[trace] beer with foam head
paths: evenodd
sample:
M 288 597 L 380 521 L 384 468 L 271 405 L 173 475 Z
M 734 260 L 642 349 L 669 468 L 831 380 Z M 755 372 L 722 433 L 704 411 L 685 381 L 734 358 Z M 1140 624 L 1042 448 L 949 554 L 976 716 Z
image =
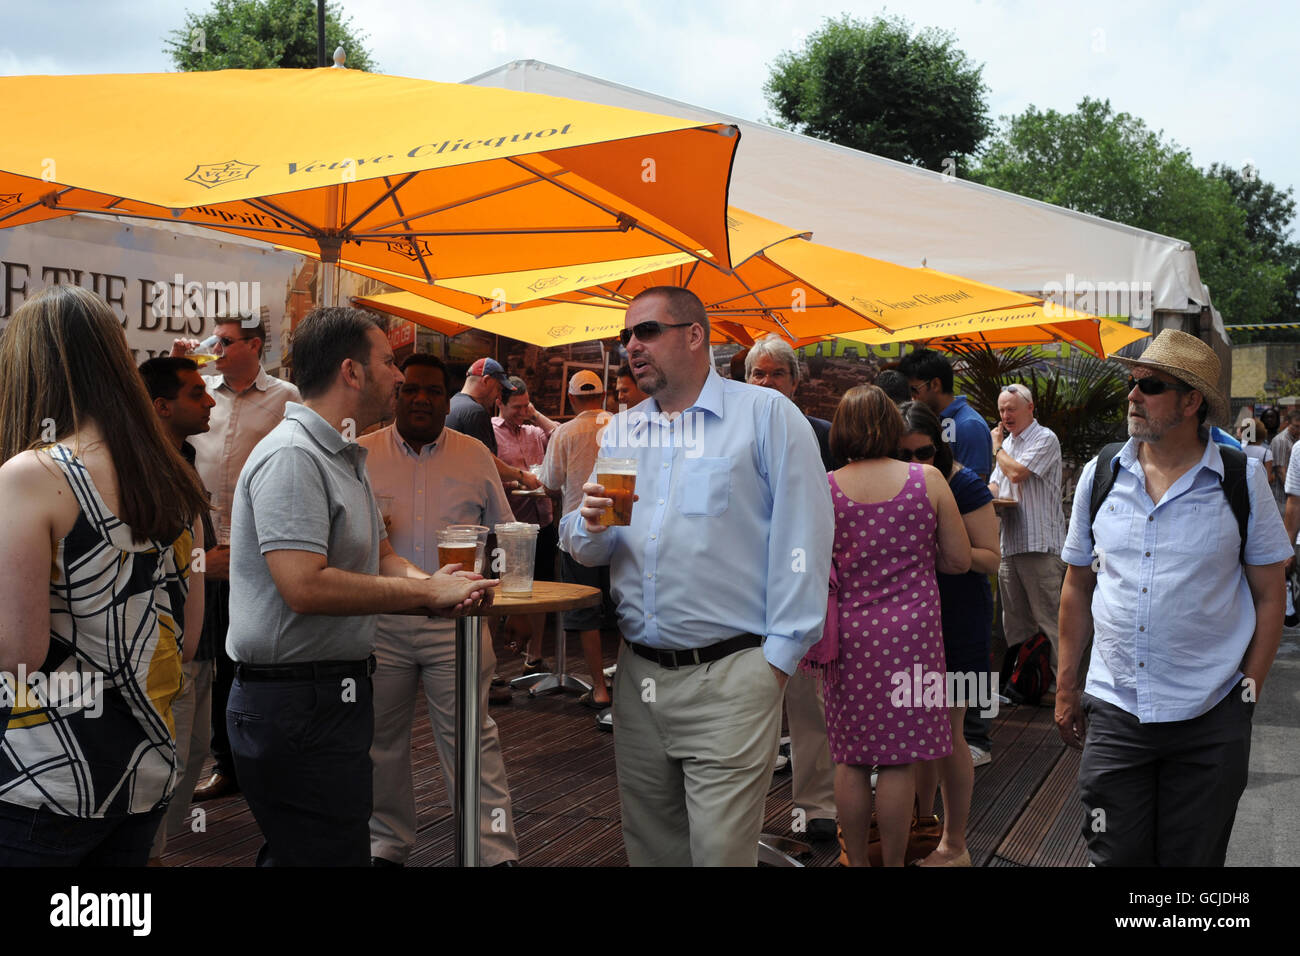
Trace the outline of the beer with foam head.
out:
M 481 573 L 483 556 L 488 528 L 471 525 L 452 525 L 437 532 L 437 540 L 439 567 L 454 563 L 461 563 L 461 570 Z
M 626 526 L 630 525 L 636 479 L 636 459 L 602 458 L 596 460 L 596 482 L 604 487 L 604 496 L 613 500 L 613 505 L 602 514 L 599 523 L 603 526 Z

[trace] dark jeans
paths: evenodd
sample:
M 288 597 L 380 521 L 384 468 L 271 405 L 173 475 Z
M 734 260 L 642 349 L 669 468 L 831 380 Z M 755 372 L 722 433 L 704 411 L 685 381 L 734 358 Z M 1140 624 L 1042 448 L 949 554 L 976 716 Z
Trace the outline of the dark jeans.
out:
M 372 766 L 369 754 L 374 730 L 372 683 L 367 677 L 313 681 L 233 681 L 226 718 L 235 763 L 244 796 L 266 840 L 258 856 L 258 866 L 369 866 L 369 821 L 372 810 Z
M 1136 716 L 1084 693 L 1081 700 L 1088 724 L 1079 773 L 1080 796 L 1085 810 L 1083 829 L 1091 862 L 1097 866 L 1223 866 L 1238 804 L 1247 782 L 1254 703 L 1243 701 L 1241 687 L 1234 687 L 1222 701 L 1200 717 L 1182 721 L 1140 724 Z
M 211 723 L 212 731 L 211 751 L 214 761 L 214 772 L 238 781 L 237 773 L 232 755 L 226 723 L 227 704 L 234 676 L 234 665 L 226 651 L 226 638 L 229 620 L 229 585 L 228 581 L 212 580 L 205 585 L 205 610 L 203 640 L 210 642 L 214 662 L 211 698 L 212 719 Z
M 155 834 L 163 819 L 165 809 L 119 817 L 82 819 L 0 801 L 0 867 L 54 867 L 58 866 L 141 867 L 146 865 Z

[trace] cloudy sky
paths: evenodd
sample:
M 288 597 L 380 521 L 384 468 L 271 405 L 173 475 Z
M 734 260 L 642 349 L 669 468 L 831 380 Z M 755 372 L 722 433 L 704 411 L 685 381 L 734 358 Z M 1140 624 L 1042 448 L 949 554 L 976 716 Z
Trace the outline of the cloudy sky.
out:
M 1133 113 L 1190 151 L 1197 165 L 1254 163 L 1263 177 L 1284 187 L 1300 185 L 1300 126 L 1295 120 L 1300 85 L 1295 66 L 1300 10 L 1294 3 L 1215 0 L 1172 2 L 1095 0 L 1087 5 L 1009 0 L 938 0 L 889 6 L 857 0 L 527 0 L 344 0 L 344 10 L 369 37 L 369 46 L 383 72 L 456 82 L 516 59 L 537 59 L 747 119 L 762 119 L 767 111 L 762 92 L 770 61 L 817 28 L 824 18 L 846 12 L 867 18 L 883 11 L 954 32 L 959 47 L 983 67 L 993 115 L 1017 113 L 1029 105 L 1070 111 L 1084 95 L 1110 99 L 1116 109 Z M 4 0 L 0 16 L 0 75 L 36 73 L 151 72 L 169 70 L 162 39 L 182 24 L 185 9 L 206 10 L 206 0 L 48 0 L 40 5 Z

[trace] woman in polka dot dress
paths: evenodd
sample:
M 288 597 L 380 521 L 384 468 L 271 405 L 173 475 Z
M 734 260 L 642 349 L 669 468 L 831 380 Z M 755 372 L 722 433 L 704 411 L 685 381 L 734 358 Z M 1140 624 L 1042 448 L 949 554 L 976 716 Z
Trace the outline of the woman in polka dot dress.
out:
M 877 386 L 859 386 L 846 393 L 837 409 L 830 436 L 831 454 L 848 465 L 828 475 L 837 519 L 833 557 L 838 586 L 831 607 L 837 622 L 838 652 L 826 669 L 824 687 L 830 752 L 836 765 L 835 786 L 836 803 L 850 865 L 865 867 L 872 798 L 870 774 L 873 765 L 879 766 L 876 809 L 884 866 L 902 866 L 907 843 L 915 788 L 913 765 L 949 755 L 952 745 L 946 700 L 933 690 L 946 671 L 935 570 L 958 575 L 970 568 L 970 543 L 948 482 L 934 467 L 894 459 L 905 427 L 895 406 Z

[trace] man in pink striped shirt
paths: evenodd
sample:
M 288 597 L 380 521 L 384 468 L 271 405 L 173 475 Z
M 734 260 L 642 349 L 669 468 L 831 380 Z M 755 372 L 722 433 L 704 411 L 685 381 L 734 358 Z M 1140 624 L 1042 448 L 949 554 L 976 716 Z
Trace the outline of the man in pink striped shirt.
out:
M 550 435 L 559 425 L 537 411 L 531 403 L 526 383 L 516 375 L 509 378 L 509 391 L 503 393 L 500 403 L 501 414 L 492 420 L 497 446 L 497 456 L 507 464 L 527 471 L 530 466 L 543 464 Z M 555 581 L 554 565 L 558 544 L 558 534 L 554 522 L 554 510 L 550 499 L 544 492 L 536 495 L 510 495 L 516 521 L 532 523 L 539 525 L 534 576 L 536 580 Z M 524 675 L 545 672 L 542 647 L 546 615 L 527 615 L 530 631 L 523 670 Z

